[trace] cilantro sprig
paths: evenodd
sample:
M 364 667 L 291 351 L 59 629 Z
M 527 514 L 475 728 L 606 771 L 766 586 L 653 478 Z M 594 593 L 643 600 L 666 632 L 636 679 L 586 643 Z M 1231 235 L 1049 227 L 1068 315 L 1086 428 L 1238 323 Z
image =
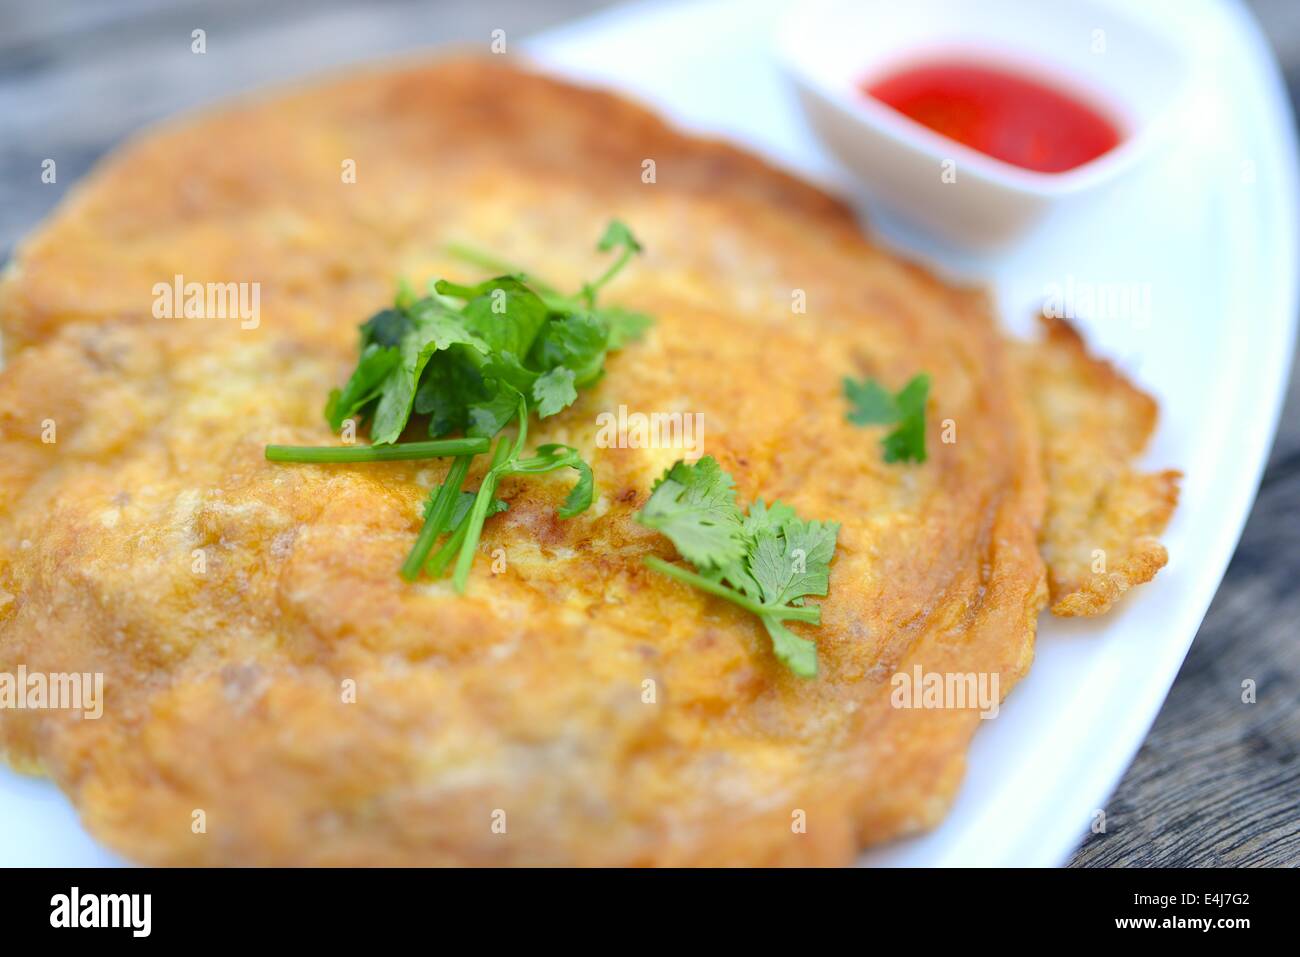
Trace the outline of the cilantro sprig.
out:
M 649 555 L 644 562 L 658 571 L 728 601 L 758 616 L 771 640 L 774 653 L 795 675 L 811 678 L 817 674 L 816 643 L 795 634 L 784 625 L 788 620 L 820 625 L 820 607 L 804 604 L 807 596 L 826 596 L 839 527 L 835 522 L 803 521 L 790 506 L 775 500 L 769 507 L 759 498 L 744 515 L 736 504 L 733 479 L 708 455 L 692 465 L 679 461 L 658 480 L 636 521 L 667 536 L 694 571 Z
M 445 555 L 436 556 L 435 573 L 441 575 L 454 552 L 456 556 L 452 582 L 458 592 L 464 591 L 486 517 L 504 509 L 507 505 L 494 497 L 501 478 L 514 474 L 539 474 L 570 467 L 579 473 L 578 480 L 556 513 L 563 519 L 572 518 L 590 507 L 594 494 L 594 476 L 589 466 L 572 447 L 552 443 L 539 446 L 532 457 L 521 456 L 527 437 L 528 418 L 526 404 L 522 395 L 517 395 L 517 413 L 518 431 L 513 441 L 506 437 L 498 439 L 489 468 L 471 502 L 463 522 L 453 527 L 449 519 L 446 526 L 451 530 Z M 439 502 L 453 486 L 450 478 L 436 491 L 417 545 L 408 558 L 408 563 L 422 563 L 428 549 L 420 550 L 421 541 L 431 543 L 441 531 Z
M 921 463 L 926 462 L 925 425 L 925 411 L 930 383 L 929 376 L 923 373 L 915 376 L 897 393 L 892 393 L 871 378 L 859 382 L 847 377 L 843 380 L 844 393 L 852 407 L 847 416 L 848 420 L 858 426 L 881 424 L 895 427 L 881 439 L 885 461 L 889 463 L 910 461 Z
M 350 418 L 368 428 L 371 446 L 322 448 L 267 446 L 267 459 L 284 462 L 354 462 L 455 456 L 444 482 L 430 492 L 422 528 L 400 571 L 404 579 L 415 580 L 423 571 L 437 578 L 453 567 L 453 586 L 463 593 L 486 519 L 508 507 L 494 495 L 503 477 L 574 469 L 579 480 L 556 513 L 569 519 L 589 507 L 594 497 L 594 475 L 575 448 L 553 444 L 539 446 L 530 457 L 523 455 L 530 413 L 546 419 L 568 407 L 603 375 L 606 355 L 640 336 L 653 320 L 643 314 L 597 304 L 597 295 L 642 248 L 626 225 L 612 220 L 596 246 L 602 252 L 618 252 L 611 265 L 574 295 L 566 295 L 487 255 L 459 246 L 448 251 L 499 275 L 472 285 L 436 279 L 421 298 L 403 283 L 392 306 L 376 313 L 361 325 L 358 363 L 345 385 L 330 392 L 324 416 L 336 431 Z M 474 456 L 488 451 L 491 441 L 513 423 L 516 436 L 497 439 L 489 464 L 476 492 L 464 489 Z M 432 442 L 397 442 L 413 423 L 424 424 Z
M 640 338 L 653 322 L 653 318 L 647 314 L 615 306 L 602 306 L 596 302 L 597 293 L 613 279 L 642 247 L 627 227 L 617 219 L 608 224 L 597 245 L 598 251 L 607 252 L 618 249 L 619 256 L 598 279 L 584 284 L 581 291 L 574 295 L 565 295 L 536 277 L 529 275 L 511 263 L 464 243 L 450 243 L 444 249 L 449 255 L 489 272 L 519 276 L 537 293 L 548 307 L 560 312 L 578 310 L 587 313 L 604 326 L 608 336 L 607 348 L 612 351 Z

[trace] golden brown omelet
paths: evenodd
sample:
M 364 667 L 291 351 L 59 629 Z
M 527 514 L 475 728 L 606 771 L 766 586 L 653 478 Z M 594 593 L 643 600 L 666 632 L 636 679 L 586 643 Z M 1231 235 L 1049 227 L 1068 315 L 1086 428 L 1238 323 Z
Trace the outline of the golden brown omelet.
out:
M 1167 552 L 1155 537 L 1162 532 L 1177 502 L 1180 473 L 1172 470 L 1141 474 L 1129 465 L 1145 447 L 1156 425 L 1156 401 L 1131 384 L 1108 364 L 1090 357 L 1079 334 L 1064 320 L 1042 316 L 1043 342 L 1020 349 L 1031 399 L 1039 418 L 1049 502 L 1039 543 L 1048 568 L 1052 612 L 1064 616 L 1101 615 L 1132 586 L 1149 581 L 1167 562 Z
M 982 293 L 954 287 L 866 242 L 841 204 L 727 145 L 680 135 L 634 104 L 491 62 L 456 60 L 357 75 L 168 125 L 117 152 L 22 249 L 0 292 L 8 365 L 0 377 L 0 669 L 105 672 L 105 716 L 93 722 L 58 712 L 0 711 L 0 743 L 13 761 L 53 775 L 96 836 L 135 860 L 161 864 L 545 864 L 845 863 L 864 845 L 921 830 L 940 820 L 958 785 L 978 711 L 892 708 L 890 677 L 900 671 L 997 673 L 1003 695 L 1027 670 L 1049 583 L 1038 539 L 1112 537 L 1103 518 L 1069 519 L 1073 501 L 1044 483 L 1064 451 L 1041 431 L 1033 401 L 1087 404 L 1086 390 L 1130 389 L 1119 380 L 1034 384 L 1038 367 L 1003 343 Z M 658 317 L 647 337 L 611 357 L 602 383 L 531 436 L 578 446 L 596 469 L 598 499 L 591 511 L 566 522 L 555 517 L 566 479 L 511 479 L 500 489 L 511 509 L 489 521 L 467 595 L 396 576 L 442 462 L 318 467 L 264 462 L 265 443 L 332 443 L 320 407 L 355 359 L 356 324 L 388 300 L 397 277 L 467 276 L 444 245 L 466 240 L 570 289 L 601 268 L 591 242 L 612 215 L 629 222 L 647 249 L 608 296 Z M 792 626 L 819 643 L 820 677 L 802 681 L 780 667 L 754 617 L 646 569 L 644 555 L 674 556 L 669 542 L 631 520 L 676 450 L 596 448 L 597 414 L 618 408 L 704 413 L 705 449 L 735 476 L 742 504 L 761 496 L 843 524 L 820 629 Z M 931 374 L 929 461 L 919 466 L 883 463 L 874 430 L 848 424 L 839 380 L 869 374 L 896 388 L 920 370 Z M 154 284 L 185 280 L 261 283 L 260 321 L 154 318 Z M 1096 446 L 1098 421 L 1074 447 L 1124 472 L 1140 438 Z M 1052 580 L 1073 610 L 1081 592 L 1111 598 L 1066 557 Z M 1106 514 L 1105 491 L 1088 486 L 1091 506 Z M 957 442 L 938 440 L 942 421 L 954 422 Z

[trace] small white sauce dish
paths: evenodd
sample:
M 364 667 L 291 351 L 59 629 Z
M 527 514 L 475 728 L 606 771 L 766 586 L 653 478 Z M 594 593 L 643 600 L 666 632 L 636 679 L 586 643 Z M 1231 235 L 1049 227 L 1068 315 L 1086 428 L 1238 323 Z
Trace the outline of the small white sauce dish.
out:
M 1132 10 L 1104 0 L 814 0 L 795 4 L 781 22 L 776 39 L 777 58 L 794 87 L 815 133 L 856 179 L 871 202 L 967 251 L 986 252 L 1002 249 L 1024 235 L 1055 203 L 1103 189 L 1147 154 L 1169 126 L 1188 85 L 1190 58 Z M 863 92 L 862 85 L 900 67 L 953 58 L 1007 68 L 1049 84 L 1098 109 L 1120 129 L 1118 146 L 1087 163 L 1061 173 L 1035 172 L 995 159 L 927 128 Z

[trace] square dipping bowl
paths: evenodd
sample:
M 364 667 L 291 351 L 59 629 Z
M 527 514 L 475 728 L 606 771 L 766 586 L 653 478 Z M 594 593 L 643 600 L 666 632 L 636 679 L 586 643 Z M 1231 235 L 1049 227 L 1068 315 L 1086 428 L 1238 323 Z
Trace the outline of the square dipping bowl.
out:
M 1129 8 L 1104 0 L 1076 0 L 1066 3 L 1020 0 L 814 0 L 794 5 L 781 22 L 776 39 L 777 56 L 817 136 L 855 178 L 870 202 L 966 251 L 987 252 L 1006 247 L 1025 234 L 1057 202 L 1101 190 L 1136 165 L 1168 130 L 1189 84 L 1189 55 L 1160 34 L 1159 24 L 1140 19 L 1140 4 Z M 1039 82 L 1101 113 L 1119 131 L 1119 145 L 1080 165 L 1062 172 L 1036 172 L 995 158 L 930 129 L 865 92 L 865 86 L 903 68 L 944 62 L 991 66 Z

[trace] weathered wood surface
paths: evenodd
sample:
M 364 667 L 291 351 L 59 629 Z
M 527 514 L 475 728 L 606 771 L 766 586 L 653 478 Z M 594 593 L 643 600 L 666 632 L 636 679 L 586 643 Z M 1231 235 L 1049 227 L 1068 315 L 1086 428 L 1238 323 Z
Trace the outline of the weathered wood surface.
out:
M 0 259 L 107 150 L 148 122 L 229 94 L 355 61 L 449 42 L 484 43 L 498 27 L 512 40 L 605 5 L 597 0 L 480 0 L 465 2 L 309 0 L 46 0 L 40 3 L 0 0 Z M 1073 858 L 1073 865 L 1300 865 L 1300 640 L 1300 519 L 1300 384 L 1293 382 L 1260 496 L 1222 587 L 1152 731 L 1107 807 L 1107 832 L 1089 837 Z M 1294 99 L 1300 91 L 1300 4 L 1293 0 L 1252 0 L 1287 72 Z M 56 184 L 41 184 L 41 161 L 49 156 L 59 163 Z M 190 51 L 192 29 L 206 30 L 208 53 L 198 57 Z M 1257 682 L 1257 703 L 1246 704 L 1240 699 L 1245 678 Z

